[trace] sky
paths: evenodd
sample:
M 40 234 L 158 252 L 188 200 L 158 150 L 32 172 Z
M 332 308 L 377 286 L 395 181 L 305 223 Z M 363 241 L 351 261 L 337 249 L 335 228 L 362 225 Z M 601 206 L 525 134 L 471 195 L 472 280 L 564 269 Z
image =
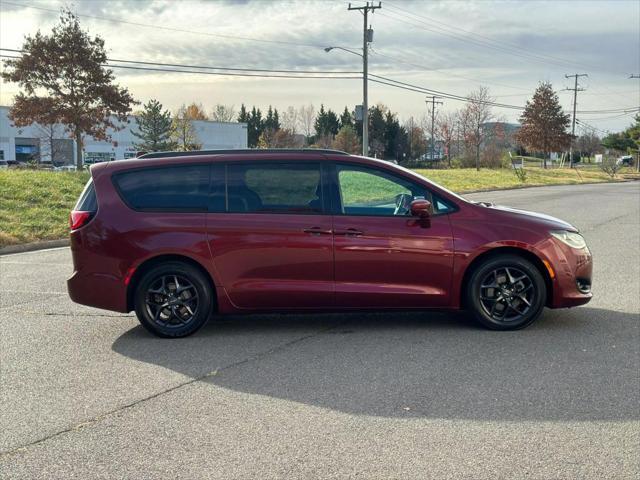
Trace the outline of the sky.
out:
M 634 114 L 596 112 L 640 106 L 640 79 L 629 79 L 630 74 L 640 74 L 640 1 L 613 0 L 603 1 L 500 1 L 486 0 L 464 1 L 382 1 L 382 8 L 369 15 L 374 34 L 369 63 L 369 73 L 462 97 L 485 85 L 498 103 L 523 106 L 541 80 L 551 82 L 567 112 L 571 112 L 573 80 L 564 75 L 588 73 L 580 79 L 577 120 L 598 132 L 622 130 L 630 124 Z M 361 72 L 362 58 L 338 49 L 326 53 L 323 47 L 336 46 L 361 51 L 363 23 L 361 12 L 348 10 L 348 1 L 224 1 L 76 0 L 72 2 L 51 1 L 0 0 L 0 48 L 20 50 L 24 37 L 39 30 L 46 34 L 57 21 L 59 7 L 68 6 L 79 15 L 83 27 L 105 39 L 109 58 L 115 59 L 235 68 Z M 195 101 L 210 111 L 217 103 L 239 107 L 241 103 L 266 109 L 270 104 L 282 111 L 290 105 L 321 104 L 340 112 L 347 106 L 351 109 L 362 101 L 362 79 L 299 79 L 236 77 L 114 69 L 117 83 L 127 88 L 143 103 L 154 97 L 170 110 Z M 404 121 L 413 116 L 418 122 L 426 116 L 425 94 L 369 82 L 369 104 L 384 103 Z M 9 105 L 19 86 L 0 82 L 0 104 Z M 494 107 L 494 115 L 503 121 L 517 122 L 519 110 Z M 437 113 L 454 111 L 464 106 L 462 102 L 445 98 Z M 358 6 L 365 2 L 353 0 L 351 5 Z M 341 75 L 358 77 L 359 73 Z

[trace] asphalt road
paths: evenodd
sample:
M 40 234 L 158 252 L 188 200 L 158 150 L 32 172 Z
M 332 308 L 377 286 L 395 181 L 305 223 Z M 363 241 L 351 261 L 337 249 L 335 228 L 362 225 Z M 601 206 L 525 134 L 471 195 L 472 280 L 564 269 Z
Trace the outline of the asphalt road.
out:
M 500 333 L 479 329 L 462 314 L 410 313 L 252 316 L 211 323 L 190 339 L 162 340 L 145 333 L 132 315 L 121 315 L 72 304 L 65 291 L 65 280 L 71 271 L 69 250 L 61 249 L 0 257 L 1 338 L 0 478 L 118 478 L 141 479 L 168 478 L 305 478 L 605 479 L 637 478 L 640 473 L 640 182 L 623 184 L 541 188 L 476 194 L 471 197 L 548 213 L 570 221 L 582 230 L 595 256 L 594 299 L 589 305 L 571 310 L 547 311 L 537 323 L 524 331 Z

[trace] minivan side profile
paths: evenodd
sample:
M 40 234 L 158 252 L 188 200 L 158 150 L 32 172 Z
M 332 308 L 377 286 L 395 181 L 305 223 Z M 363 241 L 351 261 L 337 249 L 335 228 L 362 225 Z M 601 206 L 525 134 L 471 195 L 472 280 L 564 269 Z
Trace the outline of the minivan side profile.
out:
M 592 257 L 583 238 L 572 225 L 549 216 L 466 200 L 411 171 L 384 161 L 327 150 L 244 150 L 147 154 L 138 159 L 92 165 L 90 179 L 70 217 L 70 232 L 74 271 L 67 284 L 71 299 L 78 303 L 120 312 L 134 311 L 143 326 L 160 337 L 181 337 L 195 332 L 215 313 L 351 311 L 365 309 L 469 309 L 483 326 L 497 330 L 521 329 L 537 319 L 545 307 L 557 308 L 581 305 L 591 300 Z

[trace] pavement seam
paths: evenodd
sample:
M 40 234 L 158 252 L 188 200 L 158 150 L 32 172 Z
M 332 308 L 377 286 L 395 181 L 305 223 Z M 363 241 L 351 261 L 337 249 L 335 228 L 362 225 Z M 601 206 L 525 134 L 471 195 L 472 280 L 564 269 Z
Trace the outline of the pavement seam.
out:
M 202 381 L 215 376 L 219 373 L 237 367 L 259 360 L 270 355 L 284 350 L 291 346 L 323 334 L 343 325 L 347 321 L 342 321 L 312 333 L 292 340 L 276 346 L 264 351 L 224 366 L 204 374 L 155 393 L 96 416 L 87 420 L 28 443 L 2 452 L 0 452 L 0 459 L 17 454 L 26 452 L 29 448 L 40 444 L 68 433 L 82 430 L 86 427 L 94 425 L 105 419 L 149 401 L 182 388 Z

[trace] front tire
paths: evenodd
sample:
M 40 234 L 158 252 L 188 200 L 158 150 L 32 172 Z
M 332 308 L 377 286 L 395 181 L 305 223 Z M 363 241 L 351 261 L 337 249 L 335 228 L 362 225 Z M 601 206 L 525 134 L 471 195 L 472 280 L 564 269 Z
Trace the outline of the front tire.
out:
M 180 262 L 168 262 L 156 266 L 144 273 L 137 285 L 134 298 L 135 312 L 142 326 L 155 335 L 166 338 L 173 338 L 184 337 L 192 334 L 202 327 L 208 320 L 212 309 L 212 292 L 210 284 L 205 275 L 198 269 L 188 264 Z
M 523 328 L 534 322 L 541 314 L 546 302 L 546 287 L 544 279 L 539 270 L 529 261 L 517 255 L 504 255 L 487 259 L 474 270 L 467 285 L 466 304 L 472 311 L 477 321 L 487 328 L 495 330 L 514 330 Z

